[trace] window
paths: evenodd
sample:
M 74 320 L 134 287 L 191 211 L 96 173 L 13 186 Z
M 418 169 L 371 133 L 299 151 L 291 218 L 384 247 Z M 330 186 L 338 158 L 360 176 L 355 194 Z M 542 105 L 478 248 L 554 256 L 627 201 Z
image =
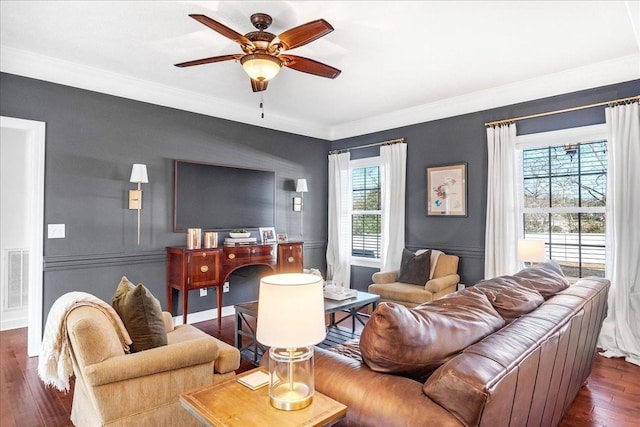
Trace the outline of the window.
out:
M 352 251 L 352 263 L 358 265 L 371 265 L 379 263 L 381 252 L 381 169 L 379 157 L 351 160 L 351 167 L 352 207 L 351 211 L 352 231 L 351 245 Z
M 574 277 L 597 276 L 604 277 L 606 248 L 605 243 L 605 220 L 607 165 L 606 140 L 601 126 L 592 126 L 573 130 L 536 134 L 518 138 L 518 148 L 522 149 L 522 218 L 525 238 L 546 240 L 546 257 L 558 261 L 566 275 Z

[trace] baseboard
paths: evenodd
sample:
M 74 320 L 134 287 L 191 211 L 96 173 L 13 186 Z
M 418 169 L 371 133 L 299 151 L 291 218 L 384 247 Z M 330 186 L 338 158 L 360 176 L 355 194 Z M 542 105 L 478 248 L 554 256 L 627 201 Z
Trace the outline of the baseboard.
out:
M 3 319 L 0 323 L 0 331 L 16 329 L 28 327 L 28 320 L 27 316 L 22 318 L 12 319 Z
M 217 319 L 217 309 L 212 309 L 193 313 L 189 313 L 187 316 L 187 324 L 202 322 L 210 320 Z M 233 306 L 222 306 L 222 317 L 235 314 L 235 310 Z M 174 321 L 174 325 L 179 325 L 183 324 L 183 315 L 173 316 Z

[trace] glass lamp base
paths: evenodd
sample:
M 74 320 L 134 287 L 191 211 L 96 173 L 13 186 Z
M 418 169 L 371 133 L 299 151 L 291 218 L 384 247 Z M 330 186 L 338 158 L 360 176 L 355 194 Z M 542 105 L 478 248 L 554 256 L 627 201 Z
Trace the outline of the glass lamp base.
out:
M 290 411 L 305 408 L 311 404 L 314 392 L 313 355 L 313 346 L 295 348 L 270 348 L 269 353 L 270 386 L 269 390 L 270 402 L 272 406 L 278 409 Z
M 281 384 L 272 389 L 270 395 L 270 404 L 277 409 L 290 411 L 305 408 L 311 404 L 313 397 L 313 390 L 310 391 L 306 384 L 298 383 L 294 383 L 292 388 L 287 384 Z

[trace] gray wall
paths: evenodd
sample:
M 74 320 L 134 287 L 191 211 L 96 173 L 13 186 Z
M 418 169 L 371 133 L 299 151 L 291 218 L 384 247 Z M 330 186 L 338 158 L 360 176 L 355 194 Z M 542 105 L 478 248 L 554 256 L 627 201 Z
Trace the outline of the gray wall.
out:
M 44 319 L 52 303 L 61 295 L 72 290 L 83 290 L 110 302 L 120 277 L 125 274 L 135 283 L 145 283 L 166 308 L 165 273 L 165 245 L 184 245 L 185 235 L 173 233 L 173 160 L 177 158 L 276 171 L 276 232 L 287 232 L 293 241 L 300 233 L 300 214 L 291 210 L 291 199 L 295 194 L 294 179 L 308 179 L 309 191 L 305 196 L 305 265 L 324 268 L 327 230 L 327 141 L 257 127 L 8 74 L 0 74 L 0 115 L 46 122 L 45 223 L 66 223 L 66 239 L 44 239 Z M 266 272 L 258 267 L 247 267 L 231 276 L 231 292 L 225 295 L 224 305 L 257 298 L 258 275 Z M 143 184 L 143 209 L 141 213 L 141 244 L 136 243 L 136 212 L 128 210 L 127 192 L 136 185 L 128 182 L 132 163 L 144 163 L 148 166 L 149 184 Z M 205 298 L 191 292 L 189 312 L 211 309 L 216 306 L 214 291 Z M 174 295 L 174 314 L 180 313 L 179 306 L 181 299 Z M 234 185 L 231 181 L 217 185 Z M 259 205 L 246 209 L 260 209 Z
M 415 250 L 421 248 L 434 248 L 460 256 L 459 270 L 462 283 L 472 284 L 483 278 L 484 268 L 484 245 L 486 210 L 487 152 L 485 123 L 492 121 L 607 101 L 640 94 L 640 80 L 628 82 L 464 115 L 399 128 L 332 142 L 331 149 L 347 148 L 397 138 L 404 137 L 408 145 L 406 200 L 406 247 Z M 426 168 L 430 166 L 457 163 L 468 163 L 468 217 L 426 217 Z M 605 106 L 517 122 L 518 134 L 527 134 L 601 123 L 605 122 Z M 372 268 L 352 267 L 352 286 L 365 290 L 370 283 Z M 379 155 L 376 147 L 351 151 L 352 159 Z
M 291 211 L 291 199 L 294 195 L 294 178 L 307 178 L 310 192 L 305 195 L 305 266 L 324 269 L 327 232 L 327 149 L 345 148 L 404 136 L 408 144 L 406 244 L 411 249 L 426 247 L 437 248 L 460 256 L 460 271 L 463 283 L 474 283 L 483 277 L 487 159 L 485 122 L 638 95 L 640 80 L 414 125 L 332 142 L 276 131 L 7 74 L 0 74 L 0 115 L 46 122 L 45 223 L 66 223 L 67 239 L 44 240 L 44 318 L 56 297 L 72 290 L 83 290 L 109 301 L 121 276 L 126 274 L 133 282 L 144 282 L 165 306 L 165 245 L 184 245 L 184 235 L 172 233 L 173 158 L 276 170 L 276 232 L 285 231 L 293 238 L 299 234 L 299 215 Z M 468 162 L 468 218 L 426 217 L 425 212 L 426 166 Z M 604 107 L 519 122 L 518 131 L 523 134 L 604 122 Z M 136 245 L 136 215 L 127 209 L 127 190 L 135 186 L 128 182 L 132 163 L 148 164 L 150 184 L 143 184 L 143 199 L 141 245 Z M 231 276 L 231 292 L 225 295 L 224 306 L 256 298 L 258 276 L 265 272 L 258 267 L 248 267 Z M 189 312 L 215 308 L 215 298 L 212 292 L 205 298 L 191 292 Z M 373 269 L 354 267 L 352 283 L 356 288 L 367 289 Z M 352 158 L 376 155 L 377 149 L 353 150 Z M 174 314 L 178 314 L 180 299 L 174 297 Z

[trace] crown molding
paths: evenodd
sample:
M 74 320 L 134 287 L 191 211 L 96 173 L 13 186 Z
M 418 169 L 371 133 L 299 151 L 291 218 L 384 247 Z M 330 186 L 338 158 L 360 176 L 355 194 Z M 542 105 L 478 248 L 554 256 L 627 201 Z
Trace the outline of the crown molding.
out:
M 245 107 L 225 99 L 221 99 L 83 65 L 25 51 L 2 45 L 0 49 L 0 71 L 69 86 L 220 118 L 270 129 L 332 141 L 415 124 L 504 106 L 640 78 L 640 53 L 519 82 L 366 118 L 333 126 L 325 126 L 306 121 L 295 120 L 272 112 L 263 119 L 248 114 Z
M 548 75 L 486 90 L 467 94 L 380 115 L 357 121 L 353 121 L 332 127 L 329 140 L 335 140 L 363 135 L 370 133 L 461 115 L 577 91 L 602 86 L 634 80 L 640 78 L 640 53 Z
M 263 119 L 258 117 L 253 110 L 249 116 L 245 107 L 227 100 L 148 81 L 79 64 L 0 45 L 0 71 L 36 79 L 158 105 L 201 114 L 275 130 L 328 140 L 330 129 L 314 123 L 296 120 L 271 112 Z

